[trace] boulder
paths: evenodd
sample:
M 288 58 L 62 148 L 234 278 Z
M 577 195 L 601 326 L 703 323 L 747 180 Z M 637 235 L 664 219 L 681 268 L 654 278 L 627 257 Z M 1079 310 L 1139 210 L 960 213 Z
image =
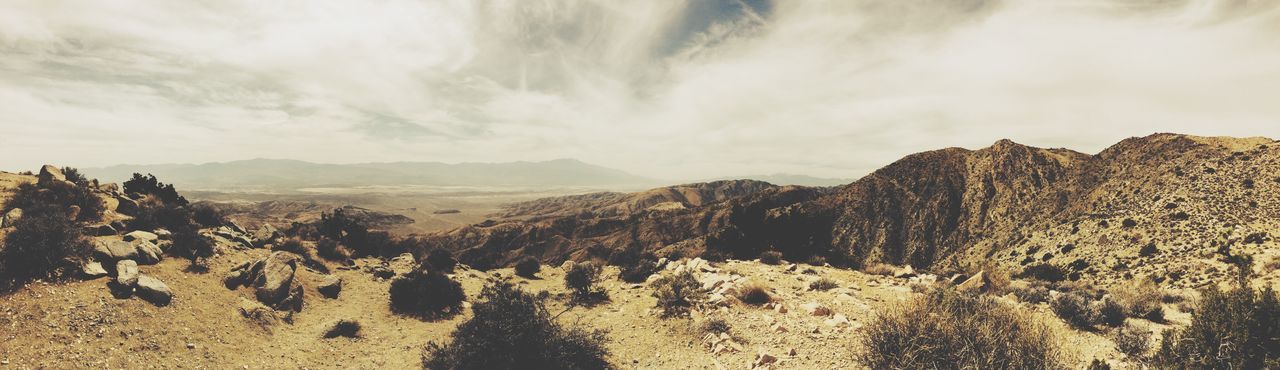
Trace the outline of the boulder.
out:
M 256 298 L 261 302 L 276 309 L 290 297 L 299 257 L 291 253 L 279 251 L 273 253 L 264 260 L 260 271 L 253 275 L 253 283 Z
M 902 267 L 895 270 L 892 277 L 899 278 L 909 278 L 915 276 L 916 274 L 915 270 L 909 265 L 907 265 Z
M 116 199 L 118 203 L 116 210 L 116 212 L 132 216 L 136 216 L 140 209 L 139 203 L 135 200 L 122 196 L 117 196 Z
M 137 263 L 133 260 L 125 259 L 117 262 L 116 267 L 116 282 L 122 286 L 135 286 L 139 278 L 139 271 Z
M 236 221 L 232 220 L 227 220 L 227 226 L 233 231 L 240 234 L 246 234 L 249 232 L 245 228 L 241 227 Z
M 47 187 L 54 183 L 67 182 L 66 176 L 63 173 L 58 167 L 45 164 L 41 169 L 38 175 L 38 185 L 42 187 Z
M 157 245 L 149 241 L 139 240 L 133 243 L 137 251 L 137 262 L 140 264 L 155 264 L 162 260 L 163 256 L 163 250 Z
M 149 232 L 140 230 L 136 230 L 125 234 L 123 237 L 124 241 L 130 241 L 130 242 L 139 240 L 154 243 L 159 240 L 159 235 Z
M 82 271 L 82 276 L 86 279 L 90 280 L 99 278 L 104 277 L 108 275 L 108 273 L 105 269 L 100 262 L 95 261 L 91 261 L 84 264 L 81 269 Z
M 13 226 L 15 222 L 22 218 L 23 214 L 23 210 L 19 208 L 13 208 L 2 217 L 0 217 L 0 227 L 9 227 Z
M 335 275 L 328 275 L 321 284 L 317 286 L 317 291 L 328 298 L 337 298 L 342 288 L 342 279 Z
M 262 247 L 266 244 L 272 243 L 279 235 L 278 229 L 269 224 L 263 224 L 259 229 L 252 233 L 252 237 L 256 242 L 255 247 Z
M 223 283 L 226 288 L 233 290 L 248 283 L 248 275 L 246 270 L 232 270 L 223 278 Z
M 144 299 L 158 306 L 167 306 L 171 301 L 173 296 L 172 292 L 168 286 L 159 280 L 153 277 L 147 275 L 139 274 L 136 283 L 137 294 Z
M 160 228 L 162 229 L 155 229 L 152 233 L 156 235 L 160 240 L 171 240 L 172 236 L 172 232 L 166 229 Z
M 95 245 L 95 253 L 100 261 L 109 263 L 121 260 L 128 260 L 137 258 L 137 248 L 130 243 L 118 240 L 111 240 L 97 239 Z
M 958 285 L 956 287 L 957 291 L 968 292 L 985 292 L 989 290 L 991 285 L 988 277 L 985 271 L 981 271 Z

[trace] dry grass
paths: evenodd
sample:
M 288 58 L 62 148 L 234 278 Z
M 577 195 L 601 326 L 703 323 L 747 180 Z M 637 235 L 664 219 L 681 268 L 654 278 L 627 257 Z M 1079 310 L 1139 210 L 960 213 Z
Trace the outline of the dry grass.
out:
M 936 290 L 913 300 L 901 307 L 879 315 L 869 323 L 859 337 L 860 348 L 855 359 L 864 366 L 875 369 L 1064 369 L 1060 348 L 1051 329 L 1033 318 L 986 296 L 972 296 L 948 290 Z
M 891 265 L 882 263 L 871 263 L 863 268 L 863 272 L 872 275 L 891 276 L 897 268 Z
M 1159 322 L 1164 320 L 1164 314 L 1162 304 L 1164 296 L 1155 282 L 1150 279 L 1143 278 L 1135 280 L 1112 291 L 1112 294 L 1119 303 L 1124 306 L 1129 316 L 1145 318 L 1149 320 Z
M 756 281 L 752 281 L 742 285 L 737 291 L 736 298 L 743 303 L 756 306 L 771 302 L 773 298 L 768 286 Z

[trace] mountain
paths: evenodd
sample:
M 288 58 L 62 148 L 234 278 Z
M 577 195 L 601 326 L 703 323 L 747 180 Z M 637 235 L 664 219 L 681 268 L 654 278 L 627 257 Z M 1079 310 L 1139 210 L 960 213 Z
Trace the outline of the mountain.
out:
M 821 186 L 835 186 L 849 183 L 852 180 L 843 178 L 824 178 L 805 175 L 778 173 L 767 175 L 757 175 L 726 177 L 713 179 L 708 181 L 746 179 L 757 180 L 779 185 Z
M 310 187 L 386 186 L 397 185 L 465 186 L 634 186 L 638 184 L 651 184 L 655 181 L 617 170 L 589 164 L 577 160 L 565 159 L 537 162 L 481 163 L 396 162 L 390 163 L 322 164 L 294 160 L 254 159 L 238 161 L 200 164 L 122 165 L 101 168 L 86 168 L 80 169 L 89 176 L 113 182 L 125 181 L 134 173 L 150 173 L 183 189 L 202 190 L 235 189 L 294 189 Z
M 764 250 L 777 249 L 793 262 L 819 255 L 834 264 L 854 266 L 882 263 L 947 268 L 993 261 L 1015 270 L 1043 262 L 1106 281 L 1142 273 L 1177 280 L 1177 285 L 1194 286 L 1215 275 L 1183 278 L 1188 271 L 1230 271 L 1215 258 L 1182 258 L 1186 256 L 1214 256 L 1219 245 L 1233 245 L 1244 251 L 1269 240 L 1280 212 L 1280 144 L 1265 138 L 1216 138 L 1169 134 L 1127 139 L 1093 156 L 1065 149 L 1042 149 L 1003 140 L 980 150 L 949 148 L 910 155 L 852 183 L 830 189 L 730 181 L 684 185 L 632 194 L 609 194 L 550 199 L 515 205 L 490 222 L 424 236 L 434 246 L 458 250 L 465 261 L 480 266 L 509 264 L 521 255 L 532 255 L 553 263 L 566 259 L 605 258 L 614 251 L 635 247 L 661 255 L 753 258 Z M 675 197 L 662 198 L 666 205 L 639 201 L 651 194 L 674 194 L 688 188 L 720 195 L 695 202 Z M 1160 253 L 1139 252 L 1150 245 Z

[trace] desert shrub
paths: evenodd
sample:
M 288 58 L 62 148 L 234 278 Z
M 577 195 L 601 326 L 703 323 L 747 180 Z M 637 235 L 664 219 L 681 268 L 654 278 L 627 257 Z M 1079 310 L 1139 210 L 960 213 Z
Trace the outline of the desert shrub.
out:
M 882 263 L 871 263 L 864 266 L 862 271 L 865 273 L 874 275 L 889 276 L 893 275 L 893 274 L 896 269 L 894 266 Z
M 81 234 L 80 227 L 68 219 L 66 215 L 55 209 L 43 208 L 28 208 L 22 218 L 16 221 L 13 230 L 5 235 L 3 248 L 0 248 L 0 290 L 7 290 L 19 287 L 34 279 L 51 279 L 58 280 L 73 276 L 82 261 L 88 257 L 93 248 L 91 242 Z
M 706 292 L 702 290 L 701 285 L 692 271 L 685 270 L 678 274 L 663 276 L 651 284 L 654 290 L 653 296 L 657 299 L 656 306 L 662 310 L 662 316 L 667 317 L 687 315 L 690 309 L 701 302 L 706 296 Z
M 951 290 L 938 289 L 874 317 L 857 339 L 862 348 L 855 352 L 855 359 L 864 366 L 874 369 L 1062 369 L 1067 368 L 1060 361 L 1059 347 L 1048 327 L 1030 317 L 987 296 L 962 294 Z
M 518 261 L 515 266 L 515 273 L 520 276 L 530 278 L 534 277 L 541 269 L 541 264 L 537 259 L 530 256 L 525 256 Z
M 1035 304 L 1049 301 L 1049 290 L 1043 282 L 1019 282 L 1009 286 L 1007 291 L 1017 297 L 1020 302 Z
M 338 261 L 349 259 L 351 254 L 336 240 L 325 238 L 321 238 L 316 243 L 316 250 L 318 255 L 322 258 Z M 289 242 L 289 238 L 284 242 Z
M 499 281 L 484 288 L 480 296 L 482 301 L 473 306 L 474 315 L 455 329 L 448 344 L 429 343 L 423 355 L 423 367 L 430 369 L 609 369 L 613 367 L 608 362 L 607 335 L 604 331 L 564 327 L 555 321 L 540 297 L 524 292 L 509 282 Z
M 1154 242 L 1143 245 L 1139 251 L 1139 256 L 1144 257 L 1148 257 L 1154 255 L 1158 252 L 1158 248 Z
M 657 262 L 651 259 L 642 259 L 636 261 L 632 264 L 619 267 L 621 268 L 619 278 L 625 282 L 634 283 L 643 282 L 657 270 Z
M 824 277 L 822 277 L 814 281 L 809 284 L 809 289 L 814 290 L 820 291 L 824 291 L 832 289 L 839 287 L 839 284 L 834 280 Z
M 128 194 L 151 195 L 156 197 L 166 204 L 170 204 L 184 206 L 190 203 L 177 192 L 172 184 L 166 184 L 157 180 L 156 176 L 149 174 L 145 176 L 138 173 L 134 173 L 131 179 L 123 182 L 123 190 Z
M 43 186 L 33 183 L 26 183 L 18 185 L 10 198 L 4 205 L 4 211 L 6 212 L 14 208 L 20 208 L 25 211 L 35 208 L 40 208 L 48 212 L 56 212 L 69 216 L 69 209 L 73 206 L 79 207 L 79 212 L 76 216 L 76 221 L 90 221 L 100 219 L 105 207 L 103 201 L 88 188 L 59 182 Z
M 1130 218 L 1125 218 L 1122 222 L 1122 227 L 1127 228 L 1132 228 L 1137 226 L 1138 225 L 1137 221 Z
M 1086 368 L 1086 370 L 1111 370 L 1110 365 L 1106 362 L 1102 360 L 1094 358 Z
M 457 263 L 457 261 L 448 250 L 441 248 L 436 248 L 427 253 L 426 262 L 433 268 L 440 271 L 447 272 L 453 271 Z
M 76 168 L 72 167 L 63 167 L 61 171 L 66 179 L 68 181 L 74 184 L 79 187 L 88 187 L 91 181 Z
M 213 228 L 224 225 L 228 223 L 226 216 L 221 210 L 212 205 L 205 203 L 197 203 L 189 207 L 192 211 L 192 219 L 204 228 Z
M 826 258 L 822 256 L 818 255 L 813 255 L 806 260 L 806 264 L 813 266 L 825 266 L 828 262 Z
M 600 265 L 590 262 L 575 263 L 576 264 L 566 272 L 565 281 L 564 281 L 566 288 L 570 290 L 574 302 L 579 303 L 590 303 L 608 300 L 608 294 L 603 288 L 599 286 L 601 269 Z
M 1053 312 L 1073 327 L 1080 328 L 1087 328 L 1091 326 L 1091 313 L 1089 307 L 1089 299 L 1081 294 L 1073 292 L 1058 295 L 1050 300 L 1050 306 Z
M 304 257 L 310 254 L 304 242 L 298 238 L 291 237 L 282 239 L 280 242 L 273 245 L 272 250 L 290 252 Z
M 1099 323 L 1108 326 L 1115 327 L 1123 325 L 1127 316 L 1125 307 L 1114 300 L 1108 297 L 1096 303 L 1093 308 L 1093 322 Z
M 346 319 L 342 319 L 333 323 L 325 332 L 322 336 L 324 338 L 333 338 L 340 337 L 355 338 L 360 337 L 361 325 L 358 321 Z
M 762 305 L 771 302 L 773 298 L 770 292 L 769 287 L 761 283 L 752 281 L 742 285 L 737 290 L 736 298 L 743 303 L 750 305 Z
M 725 320 L 721 318 L 712 318 L 702 322 L 699 327 L 699 331 L 705 334 L 714 334 L 729 333 L 732 329 L 731 325 Z
M 1134 280 L 1128 284 L 1120 286 L 1112 292 L 1118 302 L 1123 305 L 1128 315 L 1134 317 L 1139 317 L 1158 322 L 1163 321 L 1164 315 L 1162 304 L 1163 296 L 1155 282 L 1148 278 Z
M 182 227 L 175 230 L 171 230 L 173 244 L 168 253 L 190 259 L 192 267 L 204 267 L 204 262 L 215 253 L 215 245 L 214 241 L 199 233 L 195 226 L 190 226 Z
M 1112 332 L 1112 338 L 1119 351 L 1133 358 L 1143 358 L 1149 350 L 1151 333 L 1147 330 L 1130 325 L 1125 325 Z
M 1067 274 L 1065 270 L 1058 266 L 1046 263 L 1039 263 L 1025 267 L 1023 271 L 1015 276 L 1021 278 L 1026 278 L 1035 279 L 1047 282 L 1059 282 L 1067 279 Z
M 459 283 L 451 279 L 442 273 L 420 265 L 412 271 L 392 279 L 389 290 L 391 308 L 394 312 L 421 317 L 433 317 L 441 315 L 445 310 L 454 311 L 460 306 L 465 297 L 464 291 Z
M 775 251 L 767 251 L 760 253 L 759 258 L 760 262 L 769 265 L 777 265 L 781 263 L 783 257 L 781 252 Z
M 1274 291 L 1269 288 L 1259 291 L 1239 286 L 1225 292 L 1213 285 L 1203 291 L 1201 300 L 1190 325 L 1180 330 L 1166 331 L 1159 349 L 1152 359 L 1157 368 L 1212 369 L 1251 369 L 1274 368 L 1280 364 L 1280 304 Z

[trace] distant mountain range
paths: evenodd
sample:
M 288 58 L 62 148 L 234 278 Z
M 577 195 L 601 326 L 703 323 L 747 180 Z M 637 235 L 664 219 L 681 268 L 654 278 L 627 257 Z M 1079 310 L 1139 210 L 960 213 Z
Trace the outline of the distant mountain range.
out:
M 88 176 L 111 182 L 122 182 L 135 173 L 152 173 L 164 182 L 172 183 L 180 188 L 197 190 L 228 189 L 294 189 L 312 187 L 333 187 L 399 185 L 458 186 L 629 186 L 656 184 L 657 181 L 618 170 L 590 164 L 571 159 L 564 159 L 536 162 L 478 163 L 401 162 L 345 164 L 324 164 L 293 160 L 269 159 L 254 159 L 227 162 L 192 164 L 122 165 L 99 168 L 81 168 Z
M 574 186 L 631 189 L 647 188 L 671 182 L 634 175 L 621 170 L 595 165 L 572 159 L 563 159 L 535 162 L 475 163 L 405 162 L 342 164 L 326 164 L 284 159 L 253 159 L 239 161 L 187 164 L 120 165 L 96 168 L 80 168 L 88 176 L 108 182 L 123 182 L 134 173 L 153 174 L 162 181 L 189 190 L 290 190 L 314 187 L 388 186 L 405 185 L 446 186 L 524 186 L 533 187 Z M 763 181 L 778 185 L 830 186 L 846 184 L 852 180 L 824 178 L 790 174 L 727 177 L 703 180 L 748 179 Z

